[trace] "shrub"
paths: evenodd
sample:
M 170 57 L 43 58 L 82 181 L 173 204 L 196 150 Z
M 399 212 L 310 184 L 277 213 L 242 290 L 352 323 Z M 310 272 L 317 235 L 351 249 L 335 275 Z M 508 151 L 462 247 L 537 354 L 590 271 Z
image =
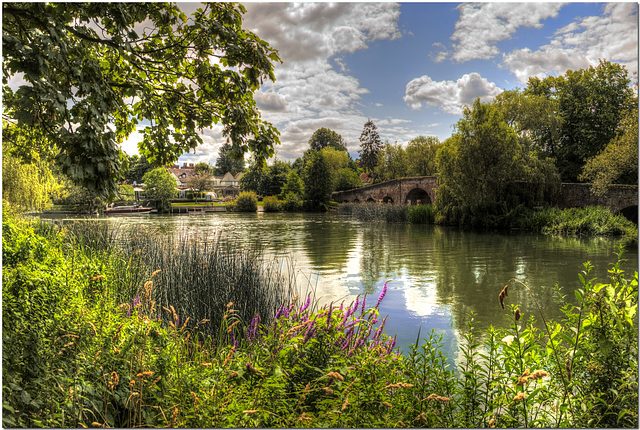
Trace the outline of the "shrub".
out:
M 268 196 L 263 199 L 263 208 L 265 212 L 276 212 L 280 211 L 282 203 L 276 196 Z
M 290 192 L 286 194 L 284 202 L 282 204 L 282 210 L 289 212 L 293 212 L 300 211 L 302 207 L 302 201 L 298 194 Z
M 254 192 L 250 191 L 245 191 L 240 193 L 238 197 L 235 200 L 235 210 L 239 212 L 256 212 L 258 200 L 257 196 Z

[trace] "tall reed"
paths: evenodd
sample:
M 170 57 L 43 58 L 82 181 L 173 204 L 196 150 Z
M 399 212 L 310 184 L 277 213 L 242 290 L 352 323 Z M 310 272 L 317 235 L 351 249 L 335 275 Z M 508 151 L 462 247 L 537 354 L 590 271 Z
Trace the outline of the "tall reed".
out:
M 265 322 L 271 321 L 280 305 L 291 300 L 296 290 L 296 282 L 293 275 L 280 275 L 281 269 L 277 260 L 268 261 L 263 257 L 260 248 L 239 248 L 218 238 L 214 239 L 183 234 L 169 236 L 151 233 L 147 230 L 132 231 L 120 240 L 119 245 L 124 259 L 145 269 L 148 282 L 126 293 L 131 297 L 140 297 L 155 302 L 156 317 L 162 318 L 161 309 L 173 306 L 181 324 L 188 318 L 194 323 L 206 319 L 212 322 L 199 328 L 205 335 L 216 335 L 224 316 L 227 304 L 232 302 L 238 318 L 247 325 L 258 313 Z

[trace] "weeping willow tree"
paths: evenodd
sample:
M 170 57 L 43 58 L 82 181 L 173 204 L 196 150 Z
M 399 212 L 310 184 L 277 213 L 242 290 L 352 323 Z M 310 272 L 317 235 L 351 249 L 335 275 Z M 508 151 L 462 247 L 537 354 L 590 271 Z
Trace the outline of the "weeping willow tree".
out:
M 2 186 L 3 208 L 15 212 L 38 211 L 42 210 L 50 204 L 52 199 L 61 195 L 63 187 L 56 179 L 48 163 L 41 159 L 39 152 L 27 147 L 32 147 L 30 140 L 38 138 L 4 122 L 3 126 L 2 159 Z M 47 144 L 41 144 L 40 147 L 45 148 Z

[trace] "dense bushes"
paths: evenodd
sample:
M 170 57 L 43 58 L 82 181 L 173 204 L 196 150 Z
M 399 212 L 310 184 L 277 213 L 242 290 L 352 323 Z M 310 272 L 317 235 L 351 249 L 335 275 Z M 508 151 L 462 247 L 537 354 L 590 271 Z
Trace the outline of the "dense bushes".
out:
M 78 242 L 81 226 L 74 232 L 4 220 L 3 231 L 3 425 L 7 427 L 133 427 L 146 426 L 195 427 L 638 427 L 637 275 L 626 277 L 620 256 L 603 284 L 590 279 L 591 266 L 587 263 L 574 298 L 557 297 L 566 318 L 559 322 L 547 320 L 529 286 L 512 279 L 497 295 L 494 307 L 511 321 L 509 329 L 477 332 L 472 316 L 468 319 L 455 366 L 441 353 L 442 337 L 430 333 L 402 356 L 394 347 L 394 340 L 383 333 L 386 321 L 377 310 L 386 293 L 386 284 L 376 302 L 359 297 L 354 303 L 334 303 L 317 309 L 310 296 L 288 300 L 274 308 L 270 318 L 262 310 L 248 317 L 235 302 L 220 305 L 218 321 L 210 321 L 189 314 L 193 308 L 178 309 L 174 301 L 154 295 L 170 281 L 180 285 L 183 293 L 193 280 L 181 278 L 186 259 L 192 260 L 195 280 L 214 260 L 199 261 L 210 249 L 196 250 L 195 241 L 166 244 L 175 264 L 150 254 L 165 254 L 165 248 L 122 254 L 103 233 Z M 509 302 L 508 289 L 525 289 L 532 299 L 521 305 Z M 145 238 L 127 240 L 128 234 L 117 239 L 148 246 Z M 534 322 L 534 314 L 543 320 L 542 332 Z M 213 327 L 212 336 L 203 336 L 205 326 Z M 132 286 L 137 293 L 121 303 Z M 251 263 L 233 271 L 251 271 Z M 224 259 L 227 248 L 215 258 Z
M 263 208 L 265 212 L 276 212 L 280 211 L 282 204 L 283 203 L 278 200 L 277 196 L 268 196 L 263 199 Z
M 236 211 L 241 212 L 257 212 L 257 205 L 258 201 L 257 196 L 254 192 L 250 191 L 244 191 L 239 194 L 237 198 L 229 201 L 225 200 L 226 205 L 228 210 Z

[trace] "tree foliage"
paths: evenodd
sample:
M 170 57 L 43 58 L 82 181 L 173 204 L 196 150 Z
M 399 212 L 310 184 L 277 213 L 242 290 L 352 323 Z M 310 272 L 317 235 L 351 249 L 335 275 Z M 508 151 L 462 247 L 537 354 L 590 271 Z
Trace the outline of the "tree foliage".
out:
M 258 163 L 251 167 L 248 172 L 244 174 L 240 181 L 240 189 L 244 191 L 252 191 L 261 196 L 275 196 L 280 195 L 291 170 L 289 163 L 276 159 L 272 166 L 263 166 Z
M 154 169 L 153 165 L 149 162 L 144 154 L 140 156 L 134 155 L 129 158 L 129 167 L 125 175 L 124 174 L 124 179 L 131 181 L 131 183 L 135 182 L 139 184 L 143 182 L 142 179 L 145 174 L 150 171 Z
M 221 176 L 229 172 L 233 175 L 245 171 L 245 166 L 244 155 L 233 150 L 233 146 L 229 143 L 226 143 L 221 146 L 215 166 L 215 175 Z
M 541 142 L 557 160 L 557 165 L 563 181 L 575 181 L 581 171 L 586 159 L 596 156 L 615 137 L 618 125 L 625 111 L 632 109 L 637 102 L 633 95 L 626 67 L 601 60 L 598 66 L 574 71 L 570 70 L 560 77 L 548 77 L 544 79 L 531 78 L 525 91 L 526 95 L 543 96 L 555 102 L 547 106 L 540 104 L 540 118 L 535 119 L 536 111 L 532 112 L 531 118 L 534 123 L 546 119 L 551 120 L 548 124 L 549 130 Z M 558 126 L 556 115 L 560 119 L 558 140 L 554 141 L 553 127 Z M 557 109 L 554 116 L 550 113 L 551 106 Z
M 260 119 L 252 93 L 267 79 L 274 80 L 273 63 L 280 60 L 275 50 L 253 33 L 242 29 L 243 6 L 232 3 L 208 3 L 188 17 L 175 4 L 165 3 L 3 3 L 3 88 L 4 118 L 36 130 L 55 144 L 55 161 L 66 175 L 99 195 L 114 194 L 124 159 L 120 144 L 141 124 L 147 124 L 139 149 L 154 165 L 165 165 L 202 143 L 200 130 L 219 124 L 237 152 L 253 151 L 261 161 L 273 154 L 273 145 L 279 143 L 278 132 L 271 124 Z M 14 90 L 9 85 L 9 80 L 19 75 L 25 83 Z
M 532 153 L 523 149 L 514 130 L 508 126 L 499 110 L 494 105 L 480 103 L 478 98 L 471 107 L 465 107 L 463 118 L 458 121 L 455 133 L 443 143 L 437 155 L 437 164 L 439 175 L 439 186 L 436 199 L 436 205 L 442 217 L 451 221 L 464 223 L 468 221 L 459 217 L 469 213 L 480 223 L 489 222 L 489 218 L 481 219 L 486 215 L 502 216 L 519 204 L 535 205 L 550 197 L 559 184 L 559 178 L 551 160 L 541 160 Z
M 638 184 L 638 111 L 637 107 L 627 112 L 620 123 L 616 137 L 607 145 L 601 153 L 587 160 L 579 179 L 593 183 L 593 191 L 601 195 L 605 193 L 610 185 L 617 182 L 631 184 Z
M 309 141 L 309 146 L 311 150 L 317 151 L 327 147 L 333 148 L 339 151 L 347 151 L 346 145 L 342 136 L 337 133 L 336 132 L 326 128 L 320 128 L 314 132 Z
M 320 208 L 326 204 L 329 200 L 333 187 L 329 163 L 325 155 L 320 151 L 312 151 L 309 156 L 309 160 L 305 168 L 304 182 L 305 196 L 307 203 L 310 208 Z
M 304 185 L 299 175 L 292 169 L 288 174 L 287 179 L 282 189 L 281 196 L 286 199 L 288 195 L 294 195 L 300 198 L 304 195 Z
M 440 143 L 437 137 L 433 136 L 420 136 L 410 140 L 405 150 L 407 162 L 407 170 L 406 175 L 410 177 L 415 176 L 429 176 L 433 175 L 437 172 L 436 159 L 436 154 Z
M 204 192 L 212 190 L 215 184 L 215 178 L 213 173 L 202 171 L 200 171 L 196 174 L 191 176 L 186 179 L 186 185 L 192 190 L 196 193 L 196 202 L 197 200 L 197 196 Z
M 145 194 L 150 199 L 156 200 L 159 211 L 168 211 L 170 207 L 170 199 L 174 198 L 177 194 L 175 178 L 163 167 L 159 167 L 145 174 L 143 178 Z
M 195 165 L 195 171 L 198 172 L 204 172 L 208 173 L 215 174 L 215 168 L 209 164 L 205 162 L 200 162 Z
M 408 160 L 407 154 L 401 144 L 391 144 L 387 141 L 378 155 L 377 164 L 375 168 L 376 178 L 382 181 L 386 181 L 407 176 Z
M 383 145 L 374 123 L 369 119 L 365 124 L 360 139 L 361 145 L 360 143 L 361 150 L 359 150 L 361 167 L 368 171 L 373 171 L 377 164 L 378 154 L 382 149 Z
M 2 186 L 3 204 L 10 205 L 16 212 L 33 211 L 40 211 L 50 204 L 52 198 L 60 197 L 64 186 L 58 182 L 46 161 L 41 159 L 39 153 L 31 148 L 27 142 L 27 137 L 38 138 L 34 136 L 27 136 L 17 131 L 15 126 L 7 125 L 3 128 L 2 155 Z

